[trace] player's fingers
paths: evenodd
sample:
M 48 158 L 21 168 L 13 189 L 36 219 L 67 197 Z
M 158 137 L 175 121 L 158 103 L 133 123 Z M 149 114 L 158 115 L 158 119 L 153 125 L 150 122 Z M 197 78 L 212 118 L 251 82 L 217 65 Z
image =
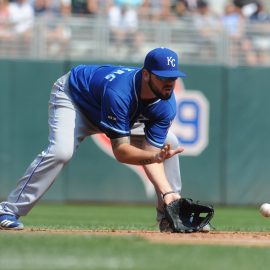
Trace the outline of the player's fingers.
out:
M 161 150 L 163 152 L 167 152 L 167 150 L 168 146 L 166 145 L 165 144 Z
M 169 153 L 171 146 L 170 148 L 170 144 L 166 144 L 163 148 L 167 155 Z
M 165 154 L 166 156 L 166 149 L 162 148 L 160 151 L 160 155 L 164 156 Z
M 184 148 L 180 146 L 178 146 L 175 150 L 176 153 L 182 153 L 184 150 Z
M 179 154 L 183 152 L 184 150 L 184 148 L 180 146 L 179 146 L 175 149 L 170 151 L 168 155 L 168 157 L 171 157 L 177 154 Z
M 161 162 L 171 157 L 184 151 L 184 148 L 180 146 L 173 150 L 170 149 L 170 145 L 165 145 L 160 151 L 158 155 L 157 156 L 157 162 Z
M 162 149 L 160 151 L 157 156 L 157 161 L 160 162 L 164 161 L 167 157 L 168 159 L 169 151 L 169 147 L 168 145 L 164 145 Z

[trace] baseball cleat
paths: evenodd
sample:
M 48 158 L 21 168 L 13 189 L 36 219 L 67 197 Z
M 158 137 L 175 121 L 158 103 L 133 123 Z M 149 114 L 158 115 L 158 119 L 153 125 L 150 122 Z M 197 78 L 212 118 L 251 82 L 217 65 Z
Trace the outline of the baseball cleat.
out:
M 18 220 L 15 215 L 5 214 L 4 215 L 0 215 L 0 229 L 20 230 L 22 230 L 24 227 L 23 223 Z

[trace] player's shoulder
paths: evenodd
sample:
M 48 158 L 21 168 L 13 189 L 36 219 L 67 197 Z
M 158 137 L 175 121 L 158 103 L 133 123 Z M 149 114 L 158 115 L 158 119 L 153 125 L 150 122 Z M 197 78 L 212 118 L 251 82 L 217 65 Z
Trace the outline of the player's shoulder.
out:
M 80 64 L 73 67 L 72 66 L 72 70 L 81 70 L 79 69 L 88 70 L 101 70 L 111 72 L 116 74 L 120 74 L 129 73 L 135 72 L 141 68 L 130 66 L 117 65 L 109 64 L 93 64 L 89 65 L 85 64 Z
M 110 80 L 112 81 L 116 79 L 116 80 L 120 80 L 133 78 L 133 77 L 136 72 L 140 70 L 140 68 L 128 66 L 111 66 L 110 72 L 112 73 L 107 75 L 111 75 L 111 77 L 114 78 Z
M 114 66 L 114 67 L 105 77 L 105 78 L 108 82 L 108 86 L 112 88 L 114 88 L 121 92 L 121 88 L 124 92 L 129 90 L 127 89 L 133 89 L 136 73 L 140 70 L 139 68 L 120 66 Z
M 140 77 L 136 76 L 136 75 L 140 69 L 130 69 L 126 70 L 125 66 L 122 70 L 122 66 L 120 69 L 115 69 L 114 72 L 109 74 L 105 78 L 109 81 L 105 85 L 105 94 L 107 97 L 115 101 L 113 102 L 127 106 L 135 106 L 138 102 L 138 97 L 140 90 Z M 127 72 L 122 73 L 122 71 L 127 71 Z

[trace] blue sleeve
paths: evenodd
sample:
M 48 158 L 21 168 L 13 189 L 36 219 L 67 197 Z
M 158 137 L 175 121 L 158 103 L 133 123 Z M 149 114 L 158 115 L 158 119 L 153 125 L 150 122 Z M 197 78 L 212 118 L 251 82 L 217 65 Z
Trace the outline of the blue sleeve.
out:
M 104 129 L 106 134 L 110 137 L 110 134 L 118 134 L 122 136 L 129 136 L 130 132 L 130 122 L 128 112 L 128 105 L 126 101 L 120 96 L 118 92 L 115 91 L 111 88 L 107 87 L 107 88 L 104 92 L 102 99 L 101 110 L 101 119 L 100 123 Z
M 151 120 L 145 123 L 145 133 L 146 139 L 150 144 L 159 148 L 162 148 L 165 142 L 168 132 L 169 129 L 176 115 L 176 102 L 174 96 L 169 100 L 167 101 L 161 101 L 151 106 L 150 110 L 149 111 L 149 119 L 152 119 Z
M 146 139 L 150 144 L 156 147 L 161 148 L 163 147 L 165 140 L 167 136 L 168 131 L 171 125 L 172 121 L 171 119 L 163 119 L 163 120 L 152 123 L 147 124 L 145 129 L 145 133 Z

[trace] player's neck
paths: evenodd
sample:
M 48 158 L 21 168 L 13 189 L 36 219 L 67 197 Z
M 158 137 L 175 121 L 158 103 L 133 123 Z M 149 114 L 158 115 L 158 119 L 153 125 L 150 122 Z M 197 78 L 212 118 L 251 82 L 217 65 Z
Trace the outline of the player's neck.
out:
M 149 100 L 152 101 L 156 99 L 157 99 L 157 98 L 151 90 L 148 84 L 143 80 L 142 79 L 141 90 L 140 96 L 141 100 L 145 101 Z

